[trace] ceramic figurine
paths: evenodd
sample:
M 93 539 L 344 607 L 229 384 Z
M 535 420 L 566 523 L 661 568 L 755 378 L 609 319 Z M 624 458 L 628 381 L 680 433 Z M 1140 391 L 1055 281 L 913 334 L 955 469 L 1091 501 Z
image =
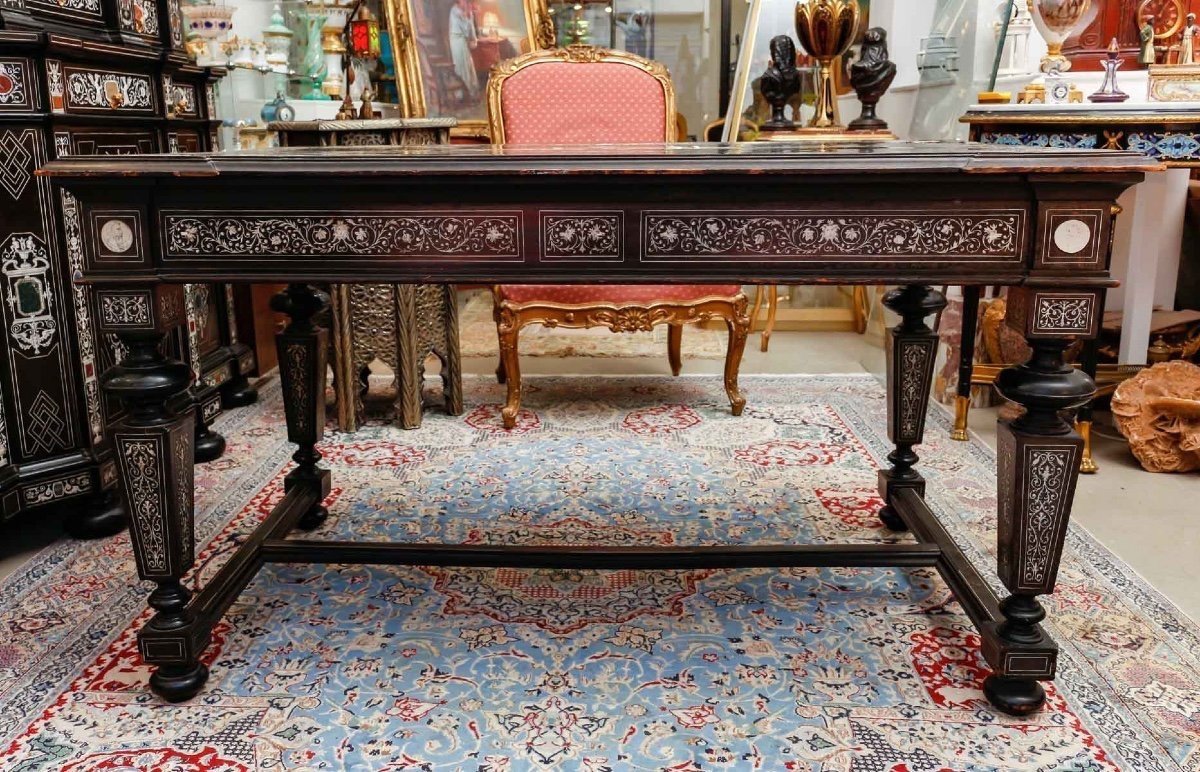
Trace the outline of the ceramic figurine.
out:
M 280 5 L 277 1 L 273 7 L 270 23 L 263 31 L 263 39 L 267 50 L 265 60 L 274 72 L 286 74 L 288 70 L 289 53 L 294 34 L 292 30 L 286 26 Z
M 860 58 L 850 66 L 850 82 L 862 105 L 861 115 L 847 126 L 852 131 L 887 131 L 887 123 L 876 116 L 876 105 L 890 86 L 897 74 L 897 65 L 888 59 L 887 34 L 883 28 L 873 27 L 866 31 L 862 45 Z
M 1200 27 L 1196 23 L 1196 14 L 1190 12 L 1186 18 L 1186 24 L 1183 30 L 1180 54 L 1178 64 L 1183 65 L 1188 65 L 1195 64 L 1195 46 L 1200 35 Z
M 793 96 L 799 92 L 801 87 L 799 71 L 796 64 L 796 52 L 795 45 L 789 35 L 783 34 L 771 39 L 769 46 L 771 61 L 767 69 L 760 79 L 760 91 L 764 99 L 772 107 L 772 117 L 760 127 L 765 131 L 776 131 L 789 130 L 795 128 L 795 122 L 785 117 L 784 109 Z
M 1100 89 L 1088 97 L 1089 101 L 1096 103 L 1117 103 L 1127 101 L 1130 96 L 1123 92 L 1117 87 L 1116 72 L 1124 61 L 1119 58 L 1119 47 L 1118 40 L 1114 37 L 1111 42 L 1107 54 L 1107 58 L 1102 64 L 1105 71 L 1104 79 Z
M 1148 66 L 1156 63 L 1156 53 L 1154 43 L 1154 17 L 1151 15 L 1145 17 L 1144 22 L 1140 28 L 1139 33 L 1141 47 L 1138 62 Z

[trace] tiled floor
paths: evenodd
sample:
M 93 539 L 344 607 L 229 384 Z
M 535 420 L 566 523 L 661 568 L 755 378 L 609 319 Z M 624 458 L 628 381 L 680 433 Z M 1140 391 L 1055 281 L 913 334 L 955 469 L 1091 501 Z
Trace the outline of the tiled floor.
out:
M 1143 472 L 1102 415 L 1095 438 L 1095 454 L 1102 471 L 1080 479 L 1073 517 L 1193 618 L 1200 619 L 1200 584 L 1196 567 L 1200 543 L 1200 475 L 1153 475 Z M 742 368 L 743 374 L 772 373 L 883 372 L 883 352 L 860 336 L 848 333 L 793 333 L 776 331 L 768 354 L 758 351 L 758 335 L 751 339 Z M 665 354 L 660 358 L 523 358 L 522 367 L 525 374 L 633 373 L 664 374 L 670 373 Z M 0 531 L 0 577 L 8 574 L 21 562 L 58 537 L 62 530 L 53 518 L 24 519 L 19 525 Z M 971 427 L 989 444 L 994 441 L 995 410 L 974 410 Z M 721 373 L 721 360 L 685 360 L 684 373 Z M 496 361 L 482 358 L 465 360 L 466 373 L 492 374 Z

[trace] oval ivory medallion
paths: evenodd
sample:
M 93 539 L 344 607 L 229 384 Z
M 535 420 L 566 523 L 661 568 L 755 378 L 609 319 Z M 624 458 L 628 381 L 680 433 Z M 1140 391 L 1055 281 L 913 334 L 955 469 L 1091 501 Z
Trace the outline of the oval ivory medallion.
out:
M 1091 229 L 1086 223 L 1078 219 L 1070 219 L 1059 224 L 1053 234 L 1053 241 L 1056 247 L 1067 254 L 1077 254 L 1088 246 L 1091 240 Z
M 100 239 L 103 246 L 112 253 L 120 254 L 126 252 L 133 244 L 133 233 L 129 226 L 123 221 L 113 219 L 104 223 L 100 231 Z

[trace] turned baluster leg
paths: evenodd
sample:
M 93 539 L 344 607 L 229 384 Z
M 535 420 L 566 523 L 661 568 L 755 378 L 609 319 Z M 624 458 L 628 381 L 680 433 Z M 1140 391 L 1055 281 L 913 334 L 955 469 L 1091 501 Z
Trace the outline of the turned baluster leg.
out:
M 955 403 L 955 421 L 951 439 L 965 442 L 968 438 L 968 420 L 971 401 L 971 380 L 973 373 L 973 363 L 981 288 L 977 286 L 967 286 L 962 288 L 962 315 L 958 373 Z
M 324 435 L 325 415 L 326 362 L 328 347 L 328 331 L 314 324 L 313 317 L 324 309 L 329 301 L 328 296 L 305 284 L 294 283 L 272 298 L 271 305 L 273 309 L 290 317 L 290 324 L 276 336 L 276 340 L 289 441 L 299 446 L 293 456 L 296 466 L 285 478 L 285 489 L 308 488 L 316 495 L 316 504 L 298 520 L 298 528 L 309 530 L 319 527 L 329 513 L 321 502 L 330 492 L 329 472 L 318 466 L 321 456 L 316 446 Z
M 194 471 L 194 413 L 190 409 L 176 415 L 167 403 L 187 390 L 193 376 L 188 364 L 165 357 L 161 345 L 166 334 L 184 321 L 184 294 L 181 286 L 157 286 L 132 290 L 97 289 L 101 330 L 117 334 L 128 351 L 121 362 L 108 370 L 100 380 L 106 392 L 120 400 L 128 413 L 112 433 L 122 495 L 130 516 L 130 532 L 139 577 L 157 583 L 148 602 L 157 612 L 139 632 L 139 649 L 144 661 L 155 666 L 149 686 L 167 701 L 189 700 L 203 685 L 209 673 L 198 657 L 210 639 L 208 625 L 196 619 L 188 605 L 190 594 L 180 580 L 194 563 L 193 475 Z
M 883 304 L 901 317 L 901 322 L 888 331 L 887 361 L 888 417 L 888 436 L 896 448 L 887 456 L 892 468 L 879 471 L 879 491 L 885 503 L 878 516 L 889 529 L 899 531 L 907 529 L 904 522 L 891 505 L 891 495 L 901 488 L 915 488 L 923 496 L 925 487 L 924 478 L 913 468 L 919 459 L 913 448 L 922 441 L 934 367 L 938 346 L 938 336 L 926 322 L 926 318 L 944 308 L 946 301 L 942 293 L 925 285 L 910 285 L 887 292 Z
M 1024 334 L 1033 350 L 1028 363 L 1003 370 L 995 383 L 1002 396 L 1026 408 L 1024 415 L 1011 421 L 1000 420 L 997 434 L 998 476 L 998 569 L 1000 579 L 1012 594 L 1000 603 L 1003 620 L 996 627 L 994 641 L 985 642 L 985 655 L 997 670 L 984 683 L 985 694 L 996 708 L 1016 716 L 1033 712 L 1043 704 L 1046 694 L 1038 681 L 1054 678 L 1057 650 L 1038 625 L 1046 615 L 1036 596 L 1053 592 L 1079 472 L 1083 441 L 1059 412 L 1083 405 L 1095 392 L 1091 376 L 1063 362 L 1070 334 L 1088 337 L 1096 335 L 1100 291 L 1071 292 L 1015 288 L 1009 292 L 1007 323 Z

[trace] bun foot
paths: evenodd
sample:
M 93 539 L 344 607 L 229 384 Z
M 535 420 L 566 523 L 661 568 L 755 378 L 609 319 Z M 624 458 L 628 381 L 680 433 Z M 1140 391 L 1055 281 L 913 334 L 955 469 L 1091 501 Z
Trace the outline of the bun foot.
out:
M 1010 676 L 992 675 L 985 679 L 983 686 L 984 693 L 990 704 L 1003 713 L 1014 716 L 1026 716 L 1039 711 L 1046 701 L 1045 691 L 1039 682 L 1033 679 Z
M 102 493 L 89 501 L 85 507 L 68 515 L 64 521 L 64 528 L 71 537 L 78 539 L 92 539 L 113 536 L 125 529 L 128 522 L 126 513 L 116 492 L 109 490 Z
M 209 674 L 208 668 L 199 662 L 192 666 L 159 666 L 149 678 L 152 691 L 168 702 L 176 703 L 186 701 L 195 696 L 207 681 Z
M 245 375 L 239 375 L 227 383 L 221 392 L 222 407 L 226 409 L 248 406 L 256 403 L 258 399 L 258 391 L 252 387 Z
M 195 442 L 194 459 L 196 463 L 206 463 L 220 458 L 226 447 L 226 439 L 221 435 L 206 428 L 196 435 Z
M 879 517 L 882 523 L 890 530 L 896 532 L 904 532 L 908 530 L 907 526 L 899 515 L 890 505 L 885 505 L 879 512 Z
M 303 515 L 297 522 L 297 529 L 304 531 L 310 531 L 314 530 L 327 520 L 329 512 L 325 506 L 318 504 Z

